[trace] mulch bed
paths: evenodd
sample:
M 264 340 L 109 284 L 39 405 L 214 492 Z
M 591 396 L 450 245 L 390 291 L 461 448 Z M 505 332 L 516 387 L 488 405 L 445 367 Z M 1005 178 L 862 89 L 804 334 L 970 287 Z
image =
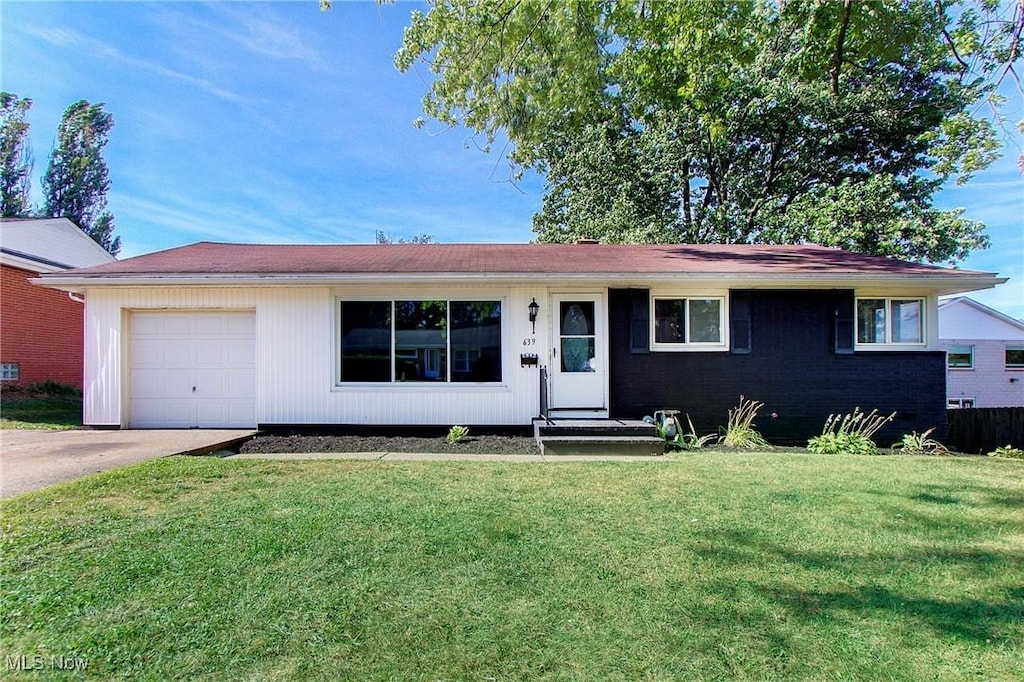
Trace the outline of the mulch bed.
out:
M 539 451 L 532 437 L 483 434 L 472 435 L 458 444 L 449 444 L 443 436 L 437 437 L 357 435 L 261 435 L 243 444 L 240 453 L 327 453 L 350 452 L 389 452 L 475 454 L 518 454 L 537 455 Z

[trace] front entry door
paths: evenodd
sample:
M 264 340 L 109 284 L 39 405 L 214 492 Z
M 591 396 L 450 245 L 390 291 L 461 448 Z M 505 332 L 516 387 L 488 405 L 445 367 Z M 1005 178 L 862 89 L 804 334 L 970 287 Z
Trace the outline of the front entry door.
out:
M 559 294 L 552 297 L 553 323 L 552 337 L 554 341 L 551 362 L 551 407 L 555 409 L 604 409 L 606 405 L 605 394 L 607 362 L 603 294 Z

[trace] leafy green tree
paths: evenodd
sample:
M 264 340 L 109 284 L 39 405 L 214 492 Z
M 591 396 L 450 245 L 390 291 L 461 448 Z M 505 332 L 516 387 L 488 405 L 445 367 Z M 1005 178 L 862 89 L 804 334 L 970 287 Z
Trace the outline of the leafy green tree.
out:
M 120 237 L 113 237 L 113 217 L 106 209 L 106 195 L 110 187 L 109 172 L 102 153 L 108 141 L 108 134 L 114 123 L 112 115 L 105 111 L 103 104 L 89 104 L 85 99 L 68 106 L 58 128 L 56 145 L 52 151 L 43 181 L 45 203 L 44 214 L 54 217 L 66 217 L 74 222 L 114 256 L 120 251 Z
M 491 142 L 503 131 L 515 146 L 509 157 L 518 168 L 533 168 L 547 175 L 547 193 L 533 226 L 541 241 L 570 241 L 583 237 L 626 242 L 695 242 L 822 243 L 917 260 L 956 260 L 988 244 L 981 224 L 932 207 L 934 193 L 946 181 L 964 182 L 999 156 L 998 130 L 976 105 L 987 98 L 996 107 L 995 89 L 1020 60 L 1022 11 L 985 0 L 842 0 L 790 0 L 784 3 L 714 0 L 680 2 L 500 1 L 443 0 L 424 13 L 414 12 L 395 63 L 403 72 L 422 60 L 436 76 L 424 98 L 424 113 L 447 125 L 464 125 Z
M 26 141 L 30 125 L 26 119 L 27 112 L 32 107 L 32 99 L 22 98 L 8 92 L 0 92 L 0 214 L 4 217 L 24 217 L 31 213 L 30 201 L 31 173 L 33 165 L 30 151 Z

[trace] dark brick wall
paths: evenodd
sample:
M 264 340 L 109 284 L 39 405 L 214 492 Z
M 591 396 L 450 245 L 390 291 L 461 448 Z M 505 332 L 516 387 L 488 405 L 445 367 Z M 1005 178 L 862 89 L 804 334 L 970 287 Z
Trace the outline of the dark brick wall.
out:
M 714 432 L 726 423 L 728 410 L 738 403 L 740 394 L 765 403 L 755 424 L 771 443 L 801 443 L 820 432 L 829 413 L 877 409 L 882 413 L 898 412 L 895 421 L 877 434 L 875 441 L 886 448 L 906 433 L 936 427 L 935 436 L 944 437 L 946 420 L 945 391 L 945 357 L 943 352 L 882 352 L 834 353 L 836 304 L 852 301 L 853 291 L 792 291 L 754 290 L 750 292 L 751 351 L 742 355 L 725 352 L 630 352 L 630 327 L 636 323 L 634 301 L 647 296 L 646 290 L 611 290 L 610 297 L 609 331 L 610 355 L 610 416 L 634 419 L 662 408 L 677 408 L 690 415 L 699 433 Z

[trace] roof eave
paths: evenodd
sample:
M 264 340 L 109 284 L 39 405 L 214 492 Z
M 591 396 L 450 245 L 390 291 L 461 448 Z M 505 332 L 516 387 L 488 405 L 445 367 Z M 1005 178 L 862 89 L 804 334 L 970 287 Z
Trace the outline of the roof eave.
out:
M 885 273 L 697 273 L 675 272 L 639 273 L 551 273 L 519 272 L 497 273 L 434 272 L 428 273 L 265 273 L 201 274 L 159 273 L 143 274 L 127 273 L 94 275 L 52 274 L 33 279 L 34 284 L 57 289 L 77 292 L 96 287 L 195 286 L 276 286 L 284 285 L 325 286 L 355 283 L 370 284 L 393 284 L 399 282 L 470 282 L 505 283 L 569 281 L 622 282 L 663 282 L 685 277 L 687 281 L 728 283 L 752 288 L 781 287 L 842 288 L 856 284 L 871 286 L 901 285 L 929 289 L 940 295 L 963 293 L 994 287 L 1008 280 L 988 273 L 957 274 Z

